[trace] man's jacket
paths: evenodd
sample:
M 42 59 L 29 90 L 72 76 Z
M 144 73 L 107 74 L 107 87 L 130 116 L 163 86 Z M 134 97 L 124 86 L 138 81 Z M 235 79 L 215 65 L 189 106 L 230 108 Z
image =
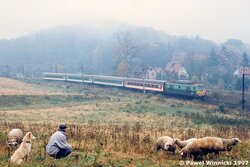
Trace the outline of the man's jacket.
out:
M 58 151 L 62 149 L 67 150 L 69 149 L 72 150 L 72 148 L 70 144 L 68 144 L 67 140 L 66 133 L 62 131 L 58 131 L 54 133 L 51 137 L 46 147 L 46 153 L 52 156 L 57 156 L 55 155 L 59 152 Z

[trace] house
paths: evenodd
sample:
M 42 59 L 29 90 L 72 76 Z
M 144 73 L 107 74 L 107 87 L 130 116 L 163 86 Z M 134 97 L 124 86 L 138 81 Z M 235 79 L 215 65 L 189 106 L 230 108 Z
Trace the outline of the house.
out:
M 182 65 L 181 63 L 169 63 L 166 65 L 165 72 L 168 79 L 188 79 L 189 76 L 186 70 Z
M 240 68 L 236 69 L 234 73 L 233 74 L 234 76 L 241 77 L 243 73 L 243 67 L 241 66 Z M 244 74 L 249 75 L 250 75 L 250 67 L 244 67 Z
M 162 69 L 158 67 L 150 67 L 147 69 L 146 78 L 147 79 L 154 79 L 154 80 L 158 79 L 157 76 L 161 75 Z
M 161 76 L 162 70 L 162 68 L 156 67 L 141 66 L 141 68 L 137 69 L 138 70 L 134 72 L 133 75 L 134 78 L 148 79 L 152 79 L 154 80 L 159 79 L 159 76 Z

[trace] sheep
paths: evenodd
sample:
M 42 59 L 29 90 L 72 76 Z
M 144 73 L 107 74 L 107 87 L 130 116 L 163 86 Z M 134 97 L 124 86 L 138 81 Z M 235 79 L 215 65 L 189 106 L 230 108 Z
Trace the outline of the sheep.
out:
M 227 151 L 231 151 L 233 145 L 234 146 L 238 144 L 242 142 L 241 141 L 239 138 L 233 138 L 229 139 L 219 138 L 222 140 L 223 144 L 227 149 Z
M 178 147 L 182 149 L 184 147 L 188 144 L 198 139 L 196 138 L 191 138 L 187 140 L 182 141 L 178 138 L 174 138 L 175 143 Z
M 7 138 L 7 142 L 9 143 L 7 143 L 9 147 L 12 147 L 20 145 L 22 142 L 22 140 L 24 136 L 23 131 L 19 129 L 13 129 L 8 133 Z
M 165 151 L 166 151 L 174 153 L 176 149 L 175 143 L 173 138 L 172 138 L 168 136 L 161 136 L 163 137 L 159 137 L 156 142 L 156 148 L 157 152 L 161 149 Z
M 191 158 L 192 157 L 195 159 L 193 160 L 197 160 L 197 156 L 201 156 L 205 155 L 209 153 L 214 153 L 217 155 L 218 155 L 220 151 L 226 151 L 226 147 L 224 146 L 222 141 L 220 138 L 214 137 L 203 137 L 205 138 L 200 138 L 188 144 L 180 151 L 180 156 L 181 154 L 182 158 L 187 157 Z

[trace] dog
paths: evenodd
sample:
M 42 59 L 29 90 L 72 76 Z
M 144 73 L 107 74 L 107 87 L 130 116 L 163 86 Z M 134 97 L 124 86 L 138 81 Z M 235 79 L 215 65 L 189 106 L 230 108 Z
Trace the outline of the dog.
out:
M 18 164 L 18 165 L 22 163 L 22 162 L 24 159 L 27 163 L 28 157 L 29 155 L 31 150 L 32 140 L 35 140 L 35 136 L 33 136 L 31 132 L 27 132 L 25 136 L 23 137 L 22 142 L 19 147 L 14 153 L 11 157 L 10 159 L 10 163 Z

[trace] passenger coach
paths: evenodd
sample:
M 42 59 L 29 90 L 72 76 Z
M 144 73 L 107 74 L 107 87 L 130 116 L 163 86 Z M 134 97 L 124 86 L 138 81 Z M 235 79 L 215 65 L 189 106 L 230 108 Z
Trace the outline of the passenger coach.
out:
M 164 92 L 164 85 L 165 81 L 153 80 L 149 80 L 137 79 L 129 78 L 124 80 L 124 87 L 135 89 L 146 90 L 160 92 Z

